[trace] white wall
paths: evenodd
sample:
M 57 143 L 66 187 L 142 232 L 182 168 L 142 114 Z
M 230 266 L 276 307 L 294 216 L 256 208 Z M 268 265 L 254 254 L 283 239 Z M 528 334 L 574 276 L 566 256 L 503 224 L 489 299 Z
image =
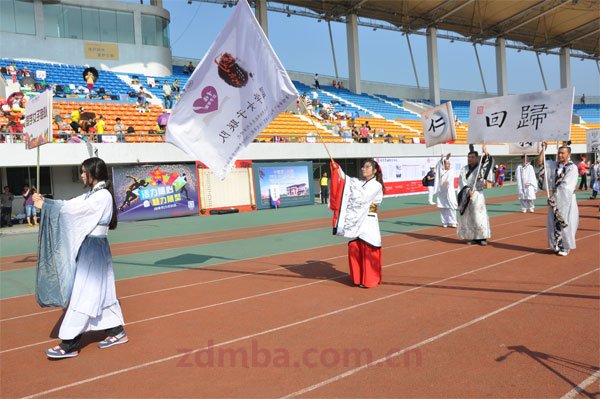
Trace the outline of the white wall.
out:
M 64 38 L 46 37 L 44 31 L 43 12 L 36 11 L 42 9 L 41 0 L 34 0 L 34 6 L 36 13 L 36 35 L 30 35 L 2 32 L 2 43 L 0 47 L 0 57 L 46 62 L 80 65 L 92 65 L 100 69 L 109 69 L 117 72 L 134 73 L 141 73 L 153 76 L 165 76 L 171 74 L 172 53 L 169 47 L 142 45 L 141 30 L 141 14 L 155 15 L 170 20 L 169 11 L 159 7 L 122 2 L 85 0 L 62 0 L 61 4 L 71 4 L 86 7 L 132 12 L 134 17 L 135 44 L 129 44 L 105 42 L 101 43 L 118 45 L 119 51 L 119 61 L 91 59 L 85 58 L 84 51 L 84 43 L 90 41 Z
M 85 190 L 80 180 L 73 182 L 73 170 L 74 166 L 60 166 L 51 168 L 52 184 L 54 199 L 70 199 L 82 194 Z M 80 176 L 77 173 L 77 178 Z

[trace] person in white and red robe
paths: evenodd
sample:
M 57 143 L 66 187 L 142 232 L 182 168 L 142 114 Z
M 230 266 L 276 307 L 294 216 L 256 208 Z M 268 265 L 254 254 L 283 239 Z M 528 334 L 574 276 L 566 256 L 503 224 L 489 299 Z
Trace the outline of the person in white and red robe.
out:
M 330 209 L 334 211 L 333 226 L 333 233 L 351 239 L 348 245 L 348 252 L 350 275 L 354 284 L 362 288 L 374 288 L 382 282 L 382 275 L 381 236 L 378 221 L 377 210 L 383 199 L 384 188 L 381 169 L 376 161 L 369 159 L 363 163 L 361 170 L 364 179 L 348 177 L 336 162 L 331 161 L 331 168 L 332 174 L 330 192 Z

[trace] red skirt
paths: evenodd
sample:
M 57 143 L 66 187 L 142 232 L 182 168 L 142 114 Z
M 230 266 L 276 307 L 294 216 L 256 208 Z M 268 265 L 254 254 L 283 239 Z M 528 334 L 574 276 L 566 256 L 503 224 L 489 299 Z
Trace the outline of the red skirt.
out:
M 381 248 L 373 246 L 360 239 L 357 239 L 349 242 L 348 247 L 348 254 L 350 274 L 355 285 L 362 285 L 369 288 L 375 287 L 381 283 L 382 277 L 382 261 Z

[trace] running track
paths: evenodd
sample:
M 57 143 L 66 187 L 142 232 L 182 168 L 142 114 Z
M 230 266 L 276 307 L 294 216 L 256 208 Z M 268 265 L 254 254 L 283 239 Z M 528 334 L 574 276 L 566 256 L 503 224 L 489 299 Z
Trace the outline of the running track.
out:
M 79 358 L 48 362 L 42 351 L 57 341 L 49 336 L 61 313 L 55 309 L 39 309 L 31 295 L 0 300 L 1 397 L 417 397 L 593 397 L 599 394 L 599 291 L 600 263 L 597 252 L 600 235 L 597 202 L 581 201 L 577 249 L 565 259 L 546 252 L 545 209 L 535 214 L 506 213 L 492 218 L 493 239 L 487 248 L 467 246 L 455 239 L 455 231 L 435 227 L 384 236 L 384 283 L 376 289 L 363 290 L 348 286 L 345 247 L 343 243 L 227 262 L 198 269 L 183 268 L 171 273 L 136 277 L 118 281 L 117 286 L 131 341 L 122 346 L 99 351 L 94 344 L 102 337 L 92 334 Z M 253 232 L 231 230 L 221 234 L 187 237 L 174 247 L 235 239 Z M 298 229 L 292 224 L 256 228 L 254 234 L 277 234 Z M 307 234 L 328 226 L 327 219 L 302 223 Z M 392 210 L 383 218 L 400 218 L 426 209 Z M 125 243 L 115 246 L 115 252 L 128 253 L 139 246 Z M 2 270 L 18 267 L 13 257 L 2 258 Z

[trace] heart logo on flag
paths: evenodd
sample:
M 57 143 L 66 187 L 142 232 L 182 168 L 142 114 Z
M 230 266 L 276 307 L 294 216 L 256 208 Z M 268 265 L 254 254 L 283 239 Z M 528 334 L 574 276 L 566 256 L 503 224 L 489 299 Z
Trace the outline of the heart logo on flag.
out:
M 201 97 L 195 100 L 193 104 L 193 109 L 195 113 L 202 114 L 209 113 L 218 110 L 218 95 L 216 89 L 212 86 L 207 86 L 202 90 Z

